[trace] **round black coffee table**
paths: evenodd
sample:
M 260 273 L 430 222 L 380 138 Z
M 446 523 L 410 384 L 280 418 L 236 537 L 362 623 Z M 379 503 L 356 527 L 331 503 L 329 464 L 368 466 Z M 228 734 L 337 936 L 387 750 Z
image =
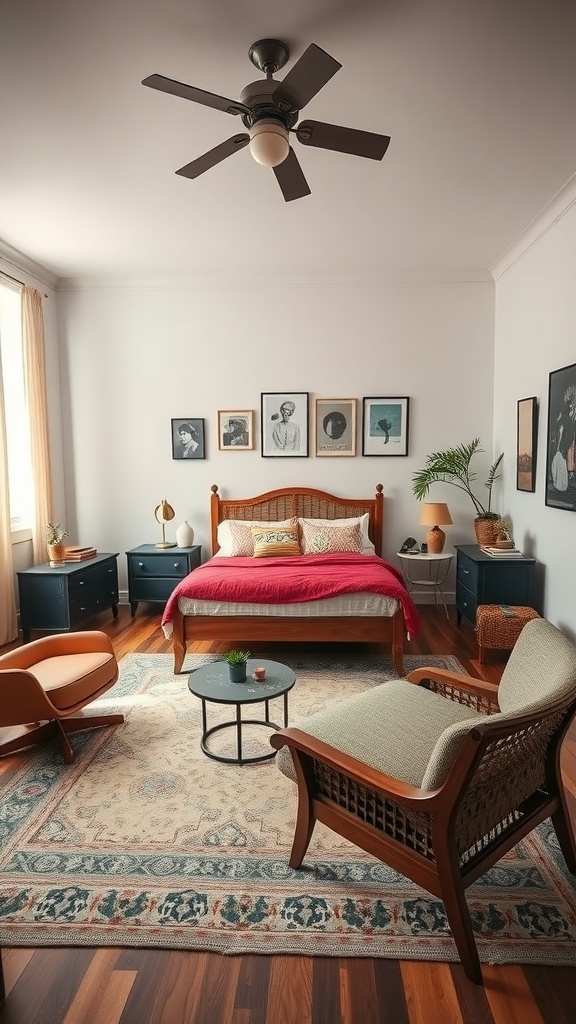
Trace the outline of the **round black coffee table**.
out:
M 282 727 L 269 720 L 269 701 L 283 695 L 284 713 L 284 727 L 288 726 L 288 694 L 296 682 L 295 672 L 287 666 L 274 661 L 259 659 L 250 659 L 247 663 L 247 676 L 244 682 L 231 682 L 227 663 L 219 661 L 204 665 L 194 670 L 189 676 L 188 687 L 191 693 L 200 698 L 202 707 L 202 725 L 201 748 L 205 755 L 217 761 L 226 763 L 241 764 L 260 762 L 275 757 L 275 751 L 258 756 L 244 757 L 242 751 L 242 725 L 257 725 L 276 730 Z M 236 728 L 237 757 L 231 757 L 215 754 L 208 749 L 207 742 L 210 736 L 217 732 L 229 728 Z M 207 729 L 206 702 L 236 706 L 236 719 L 220 723 Z M 263 702 L 265 706 L 265 719 L 242 719 L 242 706 Z M 265 667 L 267 677 L 261 681 L 253 679 L 252 673 L 256 667 Z

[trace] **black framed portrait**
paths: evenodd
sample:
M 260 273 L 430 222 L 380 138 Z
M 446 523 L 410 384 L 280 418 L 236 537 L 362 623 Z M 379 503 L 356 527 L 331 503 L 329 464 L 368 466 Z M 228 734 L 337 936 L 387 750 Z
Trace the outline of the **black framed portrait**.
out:
M 176 460 L 205 459 L 205 438 L 204 419 L 186 417 L 184 418 L 172 418 L 171 423 L 172 445 L 172 457 Z
M 549 506 L 576 512 L 576 362 L 549 373 L 549 391 L 547 437 L 547 459 L 545 504 Z
M 261 393 L 261 432 L 262 438 L 261 453 L 262 457 L 308 457 L 308 393 L 295 393 L 279 392 L 277 393 Z

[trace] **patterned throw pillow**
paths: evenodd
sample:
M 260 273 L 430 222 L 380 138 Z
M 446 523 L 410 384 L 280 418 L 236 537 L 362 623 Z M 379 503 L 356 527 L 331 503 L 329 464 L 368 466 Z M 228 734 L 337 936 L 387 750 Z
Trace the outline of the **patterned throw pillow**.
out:
M 269 522 L 259 522 L 235 520 L 225 520 L 218 525 L 217 536 L 219 548 L 216 556 L 238 556 L 249 557 L 254 555 L 254 547 L 251 526 L 260 526 L 280 529 L 297 523 L 296 516 L 283 521 Z
M 370 539 L 368 531 L 369 527 L 369 514 L 366 513 L 361 516 L 344 518 L 332 520 L 318 519 L 299 518 L 299 522 L 301 527 L 305 524 L 333 526 L 352 526 L 358 523 L 361 529 L 362 545 L 362 554 L 375 555 L 375 547 Z
M 298 537 L 298 526 L 295 524 L 284 528 L 272 528 L 264 526 L 252 526 L 251 530 L 253 541 L 255 557 L 290 556 L 301 555 Z
M 319 554 L 340 552 L 345 553 L 362 553 L 362 546 L 361 529 L 359 524 L 348 526 L 338 526 L 322 523 L 317 524 L 312 521 L 301 521 L 302 553 L 307 554 Z

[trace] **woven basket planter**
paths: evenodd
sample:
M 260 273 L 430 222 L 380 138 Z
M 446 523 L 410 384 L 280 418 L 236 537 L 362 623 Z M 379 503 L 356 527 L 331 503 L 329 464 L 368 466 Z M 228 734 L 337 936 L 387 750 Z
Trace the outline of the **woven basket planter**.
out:
M 476 518 L 474 521 L 474 528 L 478 545 L 481 546 L 494 546 L 496 541 L 497 535 L 496 524 L 498 519 L 492 519 Z

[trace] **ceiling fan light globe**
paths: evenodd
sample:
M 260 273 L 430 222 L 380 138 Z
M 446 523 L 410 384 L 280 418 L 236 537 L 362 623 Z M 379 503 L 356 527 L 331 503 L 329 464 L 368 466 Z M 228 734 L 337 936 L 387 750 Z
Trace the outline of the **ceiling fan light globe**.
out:
M 287 158 L 290 147 L 288 137 L 288 132 L 284 126 L 274 121 L 260 121 L 250 129 L 250 149 L 253 159 L 260 164 L 267 167 L 274 167 L 279 165 Z

